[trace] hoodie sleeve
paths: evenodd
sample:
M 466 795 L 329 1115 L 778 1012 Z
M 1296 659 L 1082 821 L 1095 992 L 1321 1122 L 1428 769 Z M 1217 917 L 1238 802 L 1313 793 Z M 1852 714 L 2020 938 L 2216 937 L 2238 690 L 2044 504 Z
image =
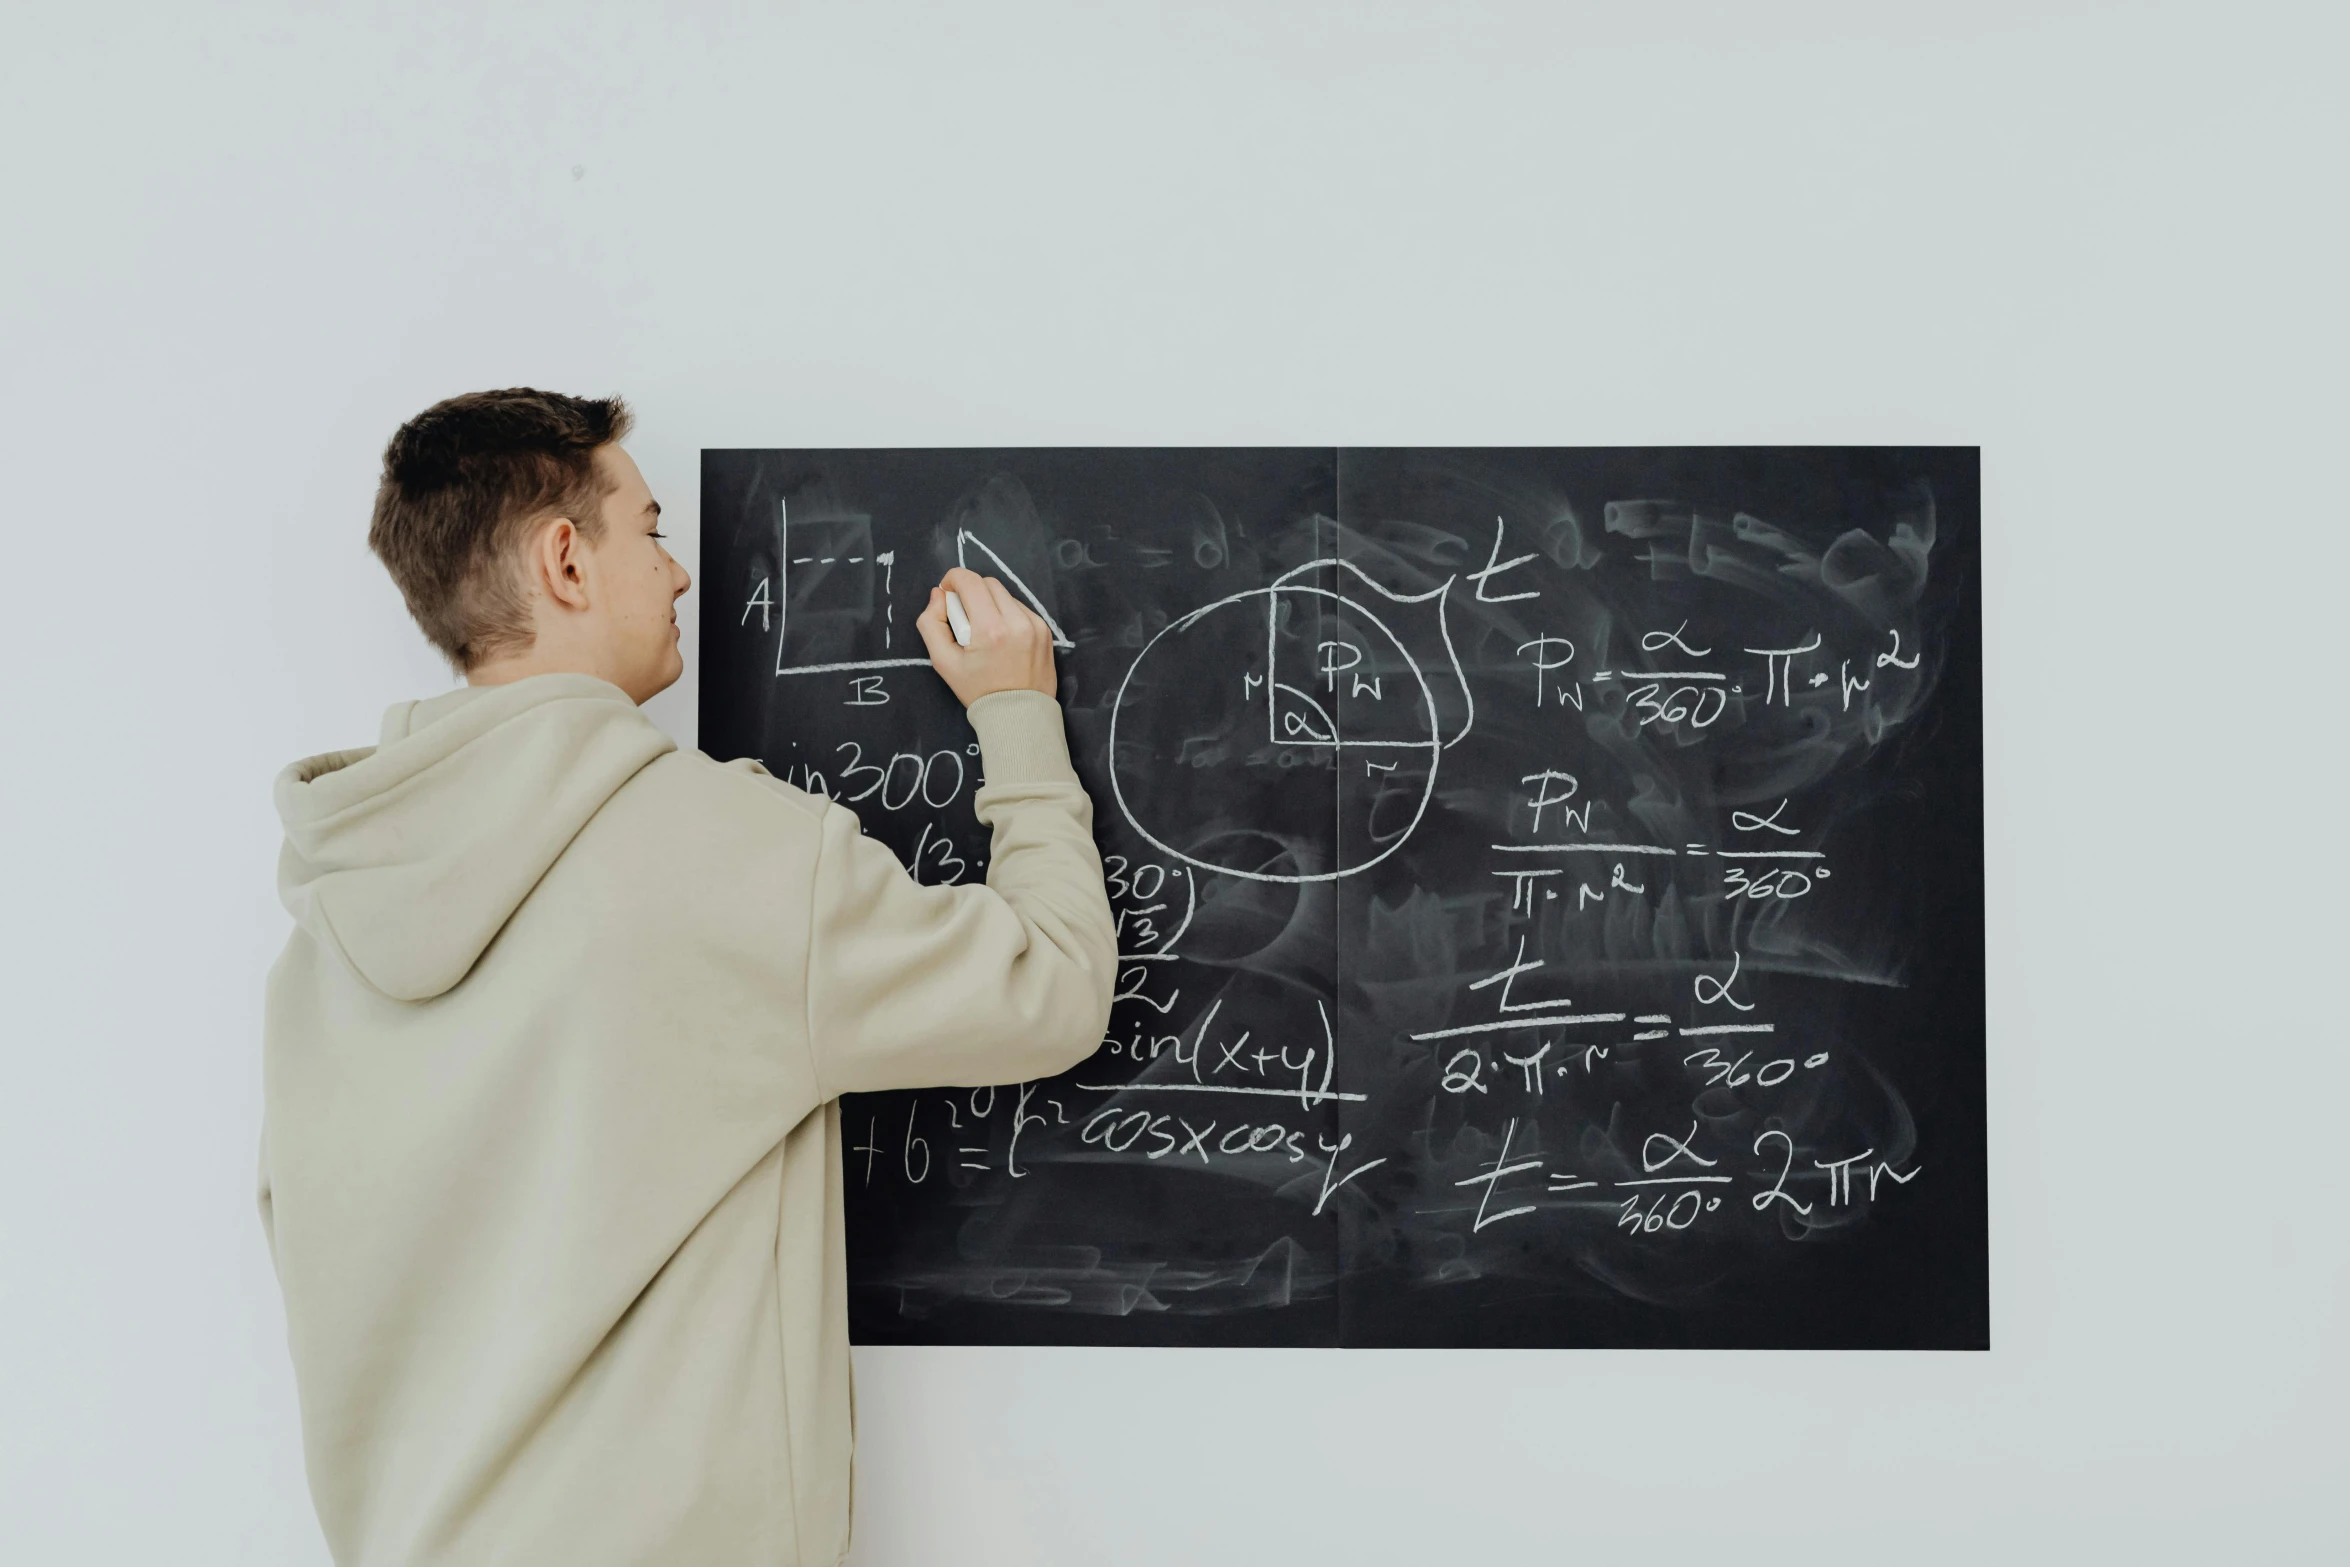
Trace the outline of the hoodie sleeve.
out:
M 986 885 L 923 886 L 915 881 L 886 847 L 862 835 L 854 813 L 835 804 L 824 811 L 809 930 L 808 1027 L 823 1096 L 926 1086 L 973 1086 L 1020 1081 L 1064 1071 L 1097 1049 L 1110 1011 L 1117 949 L 1101 862 L 1091 836 L 1091 803 L 1071 766 L 1058 702 L 1041 692 L 994 693 L 967 710 L 981 746 L 984 781 L 974 800 L 978 820 L 993 830 Z

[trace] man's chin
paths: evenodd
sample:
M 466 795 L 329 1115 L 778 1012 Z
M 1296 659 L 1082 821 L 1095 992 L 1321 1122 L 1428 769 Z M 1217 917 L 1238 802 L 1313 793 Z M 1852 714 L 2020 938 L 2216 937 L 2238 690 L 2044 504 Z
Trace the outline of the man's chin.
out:
M 680 679 L 684 671 L 684 662 L 681 651 L 673 647 L 661 665 L 657 681 L 649 695 L 665 691 Z
M 656 662 L 640 676 L 625 682 L 623 687 L 640 706 L 676 683 L 683 673 L 684 664 L 681 654 L 672 647 L 667 658 Z

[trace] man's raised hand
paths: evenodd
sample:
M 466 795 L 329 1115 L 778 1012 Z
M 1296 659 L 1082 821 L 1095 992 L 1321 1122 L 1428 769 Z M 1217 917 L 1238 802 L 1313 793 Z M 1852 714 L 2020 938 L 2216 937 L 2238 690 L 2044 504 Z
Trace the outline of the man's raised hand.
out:
M 1051 631 L 1044 621 L 999 581 L 958 566 L 949 570 L 930 594 L 928 603 L 915 624 L 926 645 L 933 666 L 964 706 L 999 691 L 1028 689 L 1058 695 Z M 947 618 L 945 592 L 955 591 L 970 625 L 970 646 L 958 646 Z

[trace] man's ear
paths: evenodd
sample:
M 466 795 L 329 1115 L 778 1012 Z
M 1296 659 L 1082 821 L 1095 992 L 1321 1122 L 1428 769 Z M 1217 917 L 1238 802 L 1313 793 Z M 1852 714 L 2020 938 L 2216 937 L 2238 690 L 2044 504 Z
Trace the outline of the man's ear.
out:
M 540 528 L 533 552 L 532 566 L 541 586 L 553 601 L 568 608 L 585 610 L 588 606 L 587 575 L 584 542 L 571 519 L 559 517 Z

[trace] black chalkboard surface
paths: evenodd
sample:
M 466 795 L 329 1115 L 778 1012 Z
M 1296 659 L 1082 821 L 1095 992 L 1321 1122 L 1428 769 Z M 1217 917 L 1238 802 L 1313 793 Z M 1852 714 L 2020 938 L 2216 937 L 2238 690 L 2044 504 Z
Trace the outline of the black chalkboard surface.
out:
M 1054 626 L 1072 753 L 1091 793 L 1126 959 L 1108 1037 L 1093 1059 L 1052 1081 L 855 1098 L 844 1104 L 853 1333 L 860 1342 L 1983 1348 L 1987 1340 L 1978 454 L 1970 449 L 1309 449 L 705 451 L 701 742 L 849 804 L 924 882 L 982 877 L 988 847 L 971 814 L 977 746 L 912 627 L 930 585 L 957 560 L 1011 585 Z

